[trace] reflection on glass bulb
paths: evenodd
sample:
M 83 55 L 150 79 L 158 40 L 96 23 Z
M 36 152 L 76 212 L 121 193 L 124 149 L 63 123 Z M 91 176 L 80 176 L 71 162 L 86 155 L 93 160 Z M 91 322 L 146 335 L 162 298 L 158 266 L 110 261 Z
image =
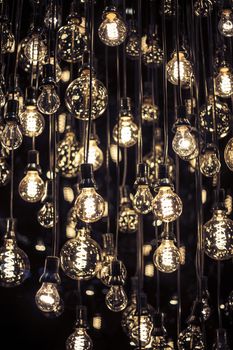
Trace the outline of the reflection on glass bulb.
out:
M 176 153 L 181 157 L 185 157 L 189 156 L 194 153 L 194 152 L 196 148 L 196 142 L 194 137 L 190 132 L 190 130 L 188 126 L 183 125 L 177 127 L 175 135 L 172 142 L 172 146 L 175 153 Z
M 126 46 L 125 48 L 127 57 L 131 59 L 137 59 L 139 58 L 140 46 L 140 39 L 135 29 L 131 29 L 131 31 L 127 41 Z
M 19 148 L 22 143 L 23 139 L 23 138 L 19 125 L 18 126 L 16 122 L 13 122 L 7 121 L 7 123 L 2 133 L 1 138 L 1 142 L 3 146 L 4 147 L 9 150 L 15 149 Z
M 37 307 L 43 312 L 53 312 L 59 306 L 60 302 L 60 297 L 57 289 L 57 285 L 55 283 L 43 282 L 41 287 L 36 294 L 35 299 Z
M 79 229 L 77 235 L 77 237 L 69 240 L 65 243 L 61 250 L 60 256 L 61 262 L 61 266 L 65 274 L 69 277 L 76 280 L 87 280 L 94 277 L 98 271 L 101 258 L 100 248 L 98 244 L 90 237 L 90 232 L 85 229 Z
M 134 315 L 136 314 L 137 308 L 137 302 L 136 293 L 132 293 L 130 301 L 128 305 L 124 311 L 123 310 L 121 325 L 124 332 L 129 336 L 130 332 L 134 325 Z
M 93 187 L 88 187 L 90 188 L 82 188 L 80 193 L 77 198 L 75 202 L 75 206 L 77 211 L 77 214 L 78 218 L 84 222 L 89 223 L 95 222 L 99 220 L 103 217 L 104 213 L 105 205 L 104 199 L 99 195 Z
M 192 324 L 189 324 L 187 328 L 180 333 L 178 339 L 178 349 L 181 350 L 186 350 L 190 349 L 197 350 L 204 350 L 205 348 L 203 335 L 201 331 L 200 327 Z
M 171 273 L 177 270 L 179 266 L 181 257 L 180 258 L 180 253 L 179 249 L 175 246 L 174 241 L 171 239 L 165 239 L 167 238 L 163 239 L 160 245 L 156 250 L 153 257 L 154 263 L 155 265 L 159 271 L 167 273 Z
M 204 298 L 206 299 L 202 299 L 202 314 L 204 321 L 207 321 L 209 318 L 211 314 L 211 309 L 208 303 L 208 299 Z
M 131 208 L 129 204 L 125 204 L 127 205 L 122 205 L 119 215 L 119 228 L 120 232 L 127 233 L 132 233 L 138 230 L 138 215 L 133 208 Z
M 38 171 L 36 170 L 28 170 L 25 177 L 22 179 L 19 185 L 19 193 L 22 199 L 28 202 L 34 203 L 40 201 L 42 198 L 44 194 L 44 182 L 39 175 Z
M 130 332 L 130 340 L 131 338 L 134 343 L 136 347 L 140 346 L 144 349 L 149 344 L 151 340 L 151 336 L 153 328 L 153 325 L 151 317 L 149 313 L 148 312 L 143 315 L 139 316 L 136 311 L 136 313 L 134 316 L 134 325 L 131 331 Z
M 0 286 L 5 287 L 14 287 L 22 284 L 25 279 L 29 276 L 30 269 L 30 265 L 29 260 L 27 256 L 17 245 L 15 238 L 4 238 L 4 242 L 2 247 L 0 249 Z
M 118 124 L 114 126 L 113 133 L 113 138 L 115 142 L 118 142 L 118 131 L 119 133 L 119 144 L 121 147 L 125 147 L 127 148 L 132 146 L 136 144 L 137 142 L 138 133 L 138 129 L 137 125 L 133 122 L 133 119 L 131 115 L 127 115 L 129 116 L 120 116 L 119 125 Z
M 37 219 L 40 225 L 46 228 L 52 228 L 54 224 L 54 208 L 53 203 L 47 201 L 44 204 L 38 212 L 37 215 Z
M 233 76 L 229 68 L 227 67 L 221 67 L 217 76 L 215 80 L 216 90 L 216 94 L 221 97 L 223 98 L 226 97 L 226 98 L 231 96 L 233 92 Z
M 102 150 L 98 147 L 97 140 L 95 139 L 91 139 L 89 143 L 88 158 L 87 162 L 93 165 L 93 170 L 95 171 L 99 169 L 102 166 L 103 162 L 103 154 Z M 79 160 L 80 164 L 84 163 L 84 146 L 80 148 L 79 153 Z
M 175 193 L 173 191 L 170 186 L 161 186 L 158 193 L 154 199 L 152 203 L 154 213 L 156 218 L 159 220 L 166 222 L 171 222 L 175 220 L 181 215 L 183 207 L 182 202 L 179 196 Z
M 0 37 L 1 43 L 1 54 L 10 53 L 14 52 L 15 48 L 15 39 L 13 34 L 9 28 L 8 25 L 7 20 L 5 24 L 3 18 L 1 18 L 1 39 Z
M 83 68 L 79 77 L 70 83 L 66 91 L 65 101 L 68 109 L 77 119 L 84 120 L 88 120 L 89 116 L 90 98 L 90 69 L 86 68 Z M 92 78 L 92 108 L 91 113 L 92 119 L 96 119 L 103 114 L 107 106 L 108 100 L 108 93 L 103 83 L 97 80 L 93 71 Z
M 11 177 L 11 172 L 10 168 L 5 159 L 5 158 L 0 156 L 0 187 L 3 186 L 5 186 L 9 181 Z
M 219 22 L 218 24 L 218 28 L 220 32 L 223 36 L 230 37 L 232 37 L 233 35 L 233 18 L 232 11 L 229 9 L 223 9 L 221 13 L 221 17 Z
M 179 66 L 178 64 L 177 55 L 178 54 L 174 53 L 172 58 L 167 64 L 167 73 L 169 82 L 170 82 L 175 85 L 178 85 L 179 81 L 179 77 L 180 77 L 180 81 L 181 87 L 186 88 L 187 88 L 191 85 L 191 81 L 193 74 L 191 63 L 187 60 L 183 52 L 179 52 Z
M 142 49 L 142 60 L 145 65 L 149 66 L 158 65 L 162 64 L 164 56 L 163 51 L 160 46 L 158 38 L 156 34 L 152 34 L 152 35 L 148 37 L 146 36 L 142 37 L 141 47 Z
M 231 138 L 228 142 L 225 148 L 224 153 L 224 159 L 226 164 L 231 171 L 233 171 L 233 138 Z
M 116 11 L 112 12 L 111 13 L 111 9 L 108 13 L 107 10 L 103 15 L 103 19 L 104 19 L 100 26 L 98 30 L 99 37 L 100 39 L 105 45 L 110 46 L 117 46 L 124 42 L 126 38 L 127 33 L 127 29 L 125 24 L 118 13 Z
M 79 149 L 78 143 L 75 134 L 72 130 L 68 128 L 63 139 L 58 143 L 57 150 L 57 166 L 58 168 L 61 172 L 62 176 L 69 178 L 76 177 L 78 174 L 78 170 L 80 162 L 80 158 L 78 153 Z
M 56 113 L 60 106 L 60 99 L 57 93 L 56 92 L 55 87 L 51 85 L 45 85 L 43 86 L 42 87 L 42 91 L 38 98 L 37 102 L 37 106 L 40 112 L 48 115 Z
M 27 106 L 25 112 L 23 112 L 20 116 L 20 123 L 23 135 L 30 137 L 36 137 L 40 135 L 43 131 L 45 126 L 45 123 L 43 115 L 37 110 L 36 106 Z
M 24 53 L 26 57 L 32 65 L 37 65 L 37 63 L 43 61 L 45 57 L 47 52 L 47 48 L 40 36 L 39 34 L 33 34 L 29 39 L 25 45 L 24 48 Z
M 152 205 L 153 197 L 150 191 L 150 189 L 148 185 L 139 185 L 137 189 L 136 193 L 133 200 L 133 206 L 136 212 L 140 214 L 145 214 L 149 213 L 152 209 Z
M 204 238 L 205 252 L 210 258 L 218 260 L 225 260 L 233 257 L 233 238 L 232 234 L 233 230 L 233 221 L 228 218 L 225 210 L 215 210 L 212 218 L 203 226 Z
M 128 303 L 127 296 L 122 285 L 112 285 L 106 295 L 105 300 L 107 306 L 111 311 L 115 312 L 119 312 L 123 310 L 124 310 Z
M 221 164 L 219 160 L 215 149 L 206 149 L 204 153 L 200 155 L 200 170 L 203 175 L 207 177 L 212 177 L 219 173 L 221 166 Z
M 142 119 L 147 122 L 152 122 L 158 120 L 159 114 L 159 109 L 153 102 L 151 97 L 145 97 L 143 98 L 142 111 Z
M 111 286 L 111 264 L 112 262 L 115 258 L 115 256 L 108 256 L 104 261 L 101 266 L 100 274 L 100 278 L 102 283 L 109 287 Z M 127 271 L 125 266 L 122 261 L 121 264 L 120 275 L 120 279 L 124 282 L 126 281 L 127 273 Z
M 195 14 L 196 16 L 207 17 L 213 9 L 213 2 L 214 4 L 215 0 L 204 0 L 206 1 L 200 0 L 196 0 L 194 4 L 194 8 Z
M 66 350 L 90 350 L 93 348 L 93 344 L 91 339 L 89 335 L 87 334 L 86 329 L 82 327 L 79 327 L 75 329 L 74 333 L 71 334 L 68 338 L 66 342 Z

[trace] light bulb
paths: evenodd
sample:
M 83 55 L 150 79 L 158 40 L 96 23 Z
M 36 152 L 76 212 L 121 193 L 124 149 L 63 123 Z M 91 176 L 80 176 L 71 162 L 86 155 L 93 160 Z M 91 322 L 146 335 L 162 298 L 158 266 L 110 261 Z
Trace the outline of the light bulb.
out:
M 211 258 L 217 260 L 224 260 L 229 259 L 233 257 L 233 238 L 232 234 L 233 228 L 233 221 L 228 218 L 225 210 L 220 210 L 215 210 L 212 218 L 203 226 L 204 244 L 205 253 Z
M 219 173 L 221 166 L 221 164 L 218 158 L 216 149 L 210 145 L 209 146 L 207 145 L 206 149 L 203 150 L 203 152 L 200 157 L 200 170 L 203 175 L 207 177 L 212 177 Z
M 27 106 L 25 111 L 20 115 L 20 122 L 21 128 L 23 135 L 30 137 L 36 137 L 40 135 L 43 131 L 45 126 L 45 123 L 43 115 L 37 110 L 36 106 Z
M 196 0 L 194 4 L 194 8 L 195 14 L 196 16 L 207 17 L 213 9 L 213 4 L 215 0 Z
M 101 258 L 100 248 L 98 244 L 90 237 L 90 232 L 86 229 L 79 229 L 76 238 L 71 239 L 66 242 L 62 248 L 60 254 L 61 266 L 65 274 L 69 277 L 76 280 L 87 280 L 94 277 L 98 271 Z
M 24 47 L 24 53 L 29 62 L 33 65 L 36 66 L 38 62 L 40 62 L 44 60 L 47 53 L 47 48 L 40 35 L 41 34 L 33 33 L 27 41 Z
M 60 297 L 57 289 L 57 285 L 55 283 L 43 282 L 41 287 L 36 294 L 35 299 L 37 307 L 43 312 L 52 312 L 57 309 L 60 303 Z
M 151 337 L 153 328 L 153 324 L 151 316 L 147 311 L 144 315 L 138 315 L 137 311 L 134 317 L 134 325 L 131 331 L 130 332 L 130 339 L 134 342 L 135 346 L 145 348 L 151 341 Z
M 29 277 L 30 269 L 30 264 L 29 260 L 27 256 L 17 245 L 15 234 L 15 222 L 10 219 L 7 219 L 7 231 L 4 236 L 4 240 L 3 245 L 0 249 L 0 286 L 5 287 L 15 287 L 23 283 L 25 279 Z
M 125 48 L 127 57 L 131 59 L 137 59 L 139 58 L 140 46 L 140 40 L 139 36 L 136 31 L 135 29 L 131 29 L 130 34 L 127 41 L 126 46 Z
M 179 249 L 175 246 L 174 241 L 174 240 L 167 238 L 163 239 L 162 238 L 162 242 L 156 250 L 153 257 L 153 260 L 156 267 L 159 271 L 167 273 L 171 273 L 177 270 L 180 264 L 180 254 Z
M 175 193 L 173 191 L 170 186 L 161 186 L 158 193 L 155 197 L 152 203 L 153 210 L 156 218 L 159 220 L 166 222 L 171 222 L 175 220 L 181 215 L 183 207 L 182 202 L 179 196 Z
M 224 159 L 226 164 L 231 171 L 233 171 L 233 138 L 230 138 L 225 148 L 224 153 Z
M 190 87 L 193 75 L 192 65 L 191 64 L 186 58 L 184 53 L 183 52 L 179 52 L 179 67 L 178 64 L 177 55 L 178 54 L 174 53 L 172 58 L 167 64 L 167 74 L 169 82 L 170 82 L 175 85 L 178 85 L 179 81 L 179 75 L 180 77 L 180 83 L 182 88 L 186 88 Z
M 224 66 L 219 69 L 219 73 L 216 78 L 215 80 L 216 90 L 216 94 L 221 97 L 224 98 L 230 97 L 233 93 L 233 76 L 231 71 L 229 67 L 225 66 Z
M 54 225 L 54 208 L 53 203 L 46 201 L 38 212 L 37 215 L 37 219 L 40 225 L 46 228 L 52 228 Z
M 181 157 L 185 157 L 189 156 L 194 153 L 194 152 L 196 148 L 196 142 L 194 137 L 191 133 L 189 127 L 185 125 L 179 125 L 181 126 L 177 126 L 176 130 L 175 135 L 172 142 L 172 147 L 175 153 L 176 153 Z
M 122 19 L 114 6 L 110 7 L 108 7 L 104 10 L 103 17 L 103 21 L 99 27 L 98 30 L 99 37 L 100 39 L 105 45 L 110 46 L 117 46 L 121 44 L 125 41 L 127 33 L 127 30 L 126 25 Z
M 56 113 L 60 106 L 60 99 L 57 93 L 56 92 L 55 87 L 52 85 L 43 85 L 42 87 L 42 91 L 38 98 L 37 102 L 37 106 L 40 112 L 44 114 L 48 115 Z
M 75 205 L 77 213 L 78 218 L 84 222 L 89 223 L 95 222 L 99 220 L 103 217 L 104 213 L 105 203 L 103 199 L 96 191 L 93 187 L 82 188 L 80 193 L 77 198 L 75 202 Z
M 205 349 L 204 338 L 202 333 L 200 327 L 192 324 L 189 324 L 187 328 L 180 333 L 178 339 L 178 349 L 181 350 L 187 350 L 191 349 L 196 350 L 203 350 Z
M 95 171 L 99 169 L 102 166 L 103 162 L 103 154 L 102 150 L 98 147 L 97 139 L 95 138 L 91 139 L 90 139 L 89 143 L 88 156 L 88 158 L 87 162 L 93 165 L 93 170 Z M 84 151 L 84 146 L 80 148 L 79 153 L 79 160 L 80 164 L 84 163 L 84 156 L 85 158 Z
M 158 120 L 159 114 L 159 109 L 153 102 L 151 97 L 145 97 L 143 98 L 142 111 L 142 117 L 143 121 L 148 122 L 152 122 Z
M 76 328 L 74 332 L 69 336 L 66 342 L 66 350 L 90 350 L 93 348 L 93 344 L 91 339 L 89 335 L 87 333 L 85 328 L 81 327 L 77 328 Z
M 58 32 L 58 54 L 63 60 L 67 62 L 71 62 L 75 63 L 81 59 L 87 45 L 87 38 L 85 34 L 85 30 L 84 33 L 81 26 L 81 18 L 76 14 L 69 16 L 67 25 L 61 27 Z
M 105 259 L 102 263 L 100 272 L 100 276 L 101 282 L 105 285 L 109 287 L 111 286 L 111 265 L 114 260 L 115 260 L 115 256 L 111 255 L 111 257 L 109 254 L 109 256 L 105 258 Z M 121 261 L 120 278 L 124 283 L 126 281 L 127 273 L 127 271 L 125 266 Z
M 142 46 L 141 44 L 142 52 L 142 60 L 145 65 L 149 66 L 158 65 L 162 64 L 164 56 L 163 51 L 160 46 L 159 43 L 158 36 L 155 34 L 151 34 L 153 35 L 146 36 L 142 38 Z
M 33 203 L 37 202 L 41 200 L 44 194 L 44 182 L 39 175 L 38 171 L 36 170 L 28 170 L 25 177 L 22 179 L 19 185 L 19 193 L 22 199 L 28 202 Z
M 106 295 L 105 300 L 107 306 L 111 311 L 115 312 L 119 312 L 123 310 L 124 310 L 127 305 L 128 299 L 127 301 L 127 296 L 124 290 L 122 285 L 112 285 Z
M 7 163 L 5 158 L 0 156 L 0 187 L 3 186 L 4 186 L 10 181 L 11 175 L 11 171 L 9 165 Z
M 14 121 L 7 121 L 7 122 L 1 136 L 1 142 L 3 146 L 4 147 L 9 150 L 16 149 L 20 147 L 22 143 L 23 139 L 23 138 L 19 125 Z
M 77 119 L 84 120 L 88 120 L 89 116 L 90 98 L 90 68 L 83 67 L 80 74 L 78 78 L 71 82 L 66 91 L 65 99 L 66 105 L 68 109 Z M 92 104 L 91 115 L 92 119 L 95 119 L 102 115 L 106 109 L 108 101 L 108 93 L 103 83 L 98 80 L 93 71 L 92 78 Z
M 79 149 L 78 143 L 75 134 L 70 127 L 68 127 L 65 133 L 65 135 L 63 139 L 58 143 L 57 148 L 57 166 L 63 176 L 67 178 L 72 178 L 77 176 L 78 174 L 79 167 L 80 163 L 80 157 L 78 153 Z
M 127 205 L 122 205 L 120 210 L 119 217 L 119 228 L 120 232 L 127 233 L 132 233 L 138 230 L 138 215 L 133 208 L 131 208 L 129 204 L 125 204 Z
M 15 52 L 14 51 L 15 49 L 15 39 L 13 34 L 9 28 L 7 19 L 1 18 L 1 52 L 2 54 Z M 4 22 L 5 20 L 5 24 Z
M 229 9 L 225 9 L 221 11 L 221 16 L 220 20 L 218 24 L 218 29 L 223 36 L 228 37 L 232 37 L 233 35 L 233 18 L 232 11 Z
M 209 96 L 208 103 L 203 105 L 200 109 L 200 122 L 201 130 L 204 134 L 204 132 L 209 132 L 213 133 L 215 131 L 213 123 L 213 107 L 215 112 L 216 124 L 217 134 L 218 138 L 224 138 L 229 133 L 230 129 L 231 113 L 229 108 L 227 104 L 220 101 L 217 97 Z
M 153 197 L 151 193 L 148 185 L 139 185 L 137 189 L 136 193 L 133 199 L 133 206 L 136 212 L 141 214 L 145 214 L 149 213 L 152 209 L 152 205 Z

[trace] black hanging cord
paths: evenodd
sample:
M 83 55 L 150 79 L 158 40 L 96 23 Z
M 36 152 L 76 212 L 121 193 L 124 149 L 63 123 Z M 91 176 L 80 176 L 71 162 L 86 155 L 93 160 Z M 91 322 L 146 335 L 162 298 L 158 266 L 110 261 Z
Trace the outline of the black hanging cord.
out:
M 107 120 L 106 127 L 107 140 L 106 155 L 106 169 L 107 189 L 107 199 L 108 207 L 107 226 L 107 231 L 109 234 L 111 225 L 110 214 L 110 144 L 111 140 L 110 133 L 110 117 L 109 106 L 107 106 L 106 115 L 106 122 Z M 105 46 L 105 78 L 106 88 L 108 92 L 109 90 L 109 68 L 108 59 L 109 57 L 108 52 L 108 48 L 109 47 Z
M 177 97 L 178 103 L 181 107 L 182 103 L 182 95 L 181 88 L 180 71 L 180 60 L 179 56 L 180 46 L 179 39 L 180 41 L 179 30 L 179 0 L 176 0 L 176 53 L 177 57 L 178 73 L 178 80 L 177 93 Z
M 142 130 L 142 61 L 141 57 L 142 57 L 141 45 L 139 49 L 138 69 L 138 82 L 139 86 L 138 93 L 138 119 L 139 123 L 138 140 L 138 163 L 142 163 L 143 153 L 143 149 Z M 141 0 L 138 0 L 138 34 L 140 39 L 142 36 L 142 22 L 141 15 L 142 13 Z
M 167 66 L 166 68 L 167 62 L 167 57 L 166 36 L 166 27 L 165 12 L 166 0 L 163 0 L 163 4 L 162 25 L 162 34 L 163 50 L 164 54 L 163 67 L 163 108 L 164 134 L 164 163 L 167 164 L 168 158 L 168 106 L 167 85 Z
M 221 261 L 218 261 L 217 264 L 217 300 L 218 316 L 218 328 L 222 328 L 222 319 L 220 306 L 221 290 Z

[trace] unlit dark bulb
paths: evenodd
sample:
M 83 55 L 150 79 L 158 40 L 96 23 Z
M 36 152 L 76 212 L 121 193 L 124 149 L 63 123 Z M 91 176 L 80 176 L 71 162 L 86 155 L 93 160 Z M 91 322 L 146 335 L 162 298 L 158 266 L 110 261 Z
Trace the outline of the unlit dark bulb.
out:
M 136 212 L 140 214 L 148 214 L 152 209 L 152 205 L 153 197 L 151 193 L 150 189 L 148 185 L 138 185 L 136 193 L 133 199 L 133 206 Z
M 190 324 L 187 328 L 180 333 L 178 339 L 178 349 L 181 350 L 190 350 L 188 349 L 197 350 L 204 350 L 205 348 L 204 339 L 203 335 L 199 326 L 194 325 Z
M 37 219 L 39 223 L 42 227 L 48 228 L 52 228 L 54 225 L 54 208 L 53 203 L 46 201 L 38 212 L 37 215 Z
M 119 312 L 123 310 L 124 310 L 127 305 L 128 301 L 127 296 L 122 285 L 112 285 L 106 295 L 105 300 L 107 306 L 111 311 L 115 312 Z
M 221 166 L 221 164 L 218 158 L 216 150 L 212 149 L 214 150 L 207 149 L 200 157 L 200 170 L 203 175 L 207 177 L 212 177 L 218 174 L 220 170 Z
M 44 114 L 49 115 L 56 113 L 60 106 L 60 99 L 57 93 L 56 92 L 55 87 L 52 85 L 45 85 L 42 87 L 42 91 L 38 98 L 37 102 L 37 106 L 40 112 Z
M 75 134 L 72 130 L 67 130 L 63 139 L 58 143 L 57 148 L 57 166 L 63 176 L 67 178 L 72 178 L 77 176 L 80 163 L 79 148 L 79 147 Z
M 128 205 L 123 205 L 120 211 L 119 216 L 119 228 L 120 232 L 127 233 L 132 233 L 138 230 L 138 215 L 133 208 L 132 208 Z
M 12 122 L 8 121 L 2 133 L 1 138 L 1 142 L 3 146 L 4 147 L 9 150 L 16 149 L 20 147 L 22 143 L 23 139 L 22 133 L 19 126 L 16 122 Z

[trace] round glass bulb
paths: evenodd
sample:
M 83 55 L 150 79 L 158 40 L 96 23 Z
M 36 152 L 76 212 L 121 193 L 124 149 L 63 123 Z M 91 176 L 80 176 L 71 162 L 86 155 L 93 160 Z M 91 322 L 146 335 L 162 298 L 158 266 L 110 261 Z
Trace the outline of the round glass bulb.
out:
M 119 312 L 125 309 L 127 305 L 128 301 L 127 296 L 122 285 L 112 285 L 106 295 L 105 300 L 107 306 L 111 311 L 115 312 Z
M 171 222 L 175 220 L 181 215 L 183 207 L 182 202 L 180 198 L 177 194 L 172 191 L 171 187 L 167 186 L 163 186 L 159 188 L 159 192 L 158 193 L 155 197 L 152 203 L 153 210 L 156 218 L 164 222 Z
M 60 106 L 60 99 L 57 93 L 56 92 L 55 87 L 52 85 L 46 85 L 42 86 L 42 91 L 38 98 L 37 102 L 37 106 L 40 112 L 44 114 L 48 115 L 56 113 Z
M 119 216 L 119 228 L 120 232 L 127 233 L 132 233 L 138 230 L 138 215 L 135 211 L 134 209 L 127 205 L 123 205 L 120 211 Z
M 10 181 L 11 175 L 11 171 L 9 166 L 6 161 L 4 157 L 0 157 L 0 187 L 3 186 L 4 186 Z
M 187 328 L 180 333 L 178 339 L 178 349 L 181 350 L 187 350 L 191 349 L 196 350 L 204 350 L 205 348 L 204 340 L 203 335 L 199 326 L 194 325 L 190 324 Z
M 54 283 L 43 282 L 41 287 L 36 294 L 35 299 L 37 307 L 43 312 L 47 313 L 48 312 L 52 312 L 58 308 L 60 303 L 60 297 L 57 289 L 57 285 Z
M 215 150 L 209 150 L 207 149 L 204 154 L 201 154 L 200 159 L 200 170 L 203 175 L 207 177 L 212 177 L 219 173 L 221 166 L 221 164 L 218 158 Z
M 22 143 L 23 139 L 23 137 L 19 126 L 17 123 L 8 121 L 7 124 L 6 124 L 1 136 L 1 140 L 2 146 L 9 150 L 16 149 L 20 147 Z
M 156 35 L 154 33 L 153 36 L 148 38 L 147 36 L 143 37 L 142 40 L 142 60 L 145 65 L 150 67 L 151 66 L 158 65 L 162 64 L 164 56 L 163 51 L 159 45 L 158 39 Z
M 134 325 L 131 331 L 130 332 L 130 339 L 134 342 L 135 346 L 139 347 L 141 345 L 142 349 L 143 348 L 150 344 L 153 327 L 153 323 L 151 317 L 148 313 L 144 315 L 138 316 L 137 312 L 134 316 Z
M 36 106 L 27 106 L 25 111 L 20 115 L 20 122 L 21 128 L 23 135 L 30 137 L 36 137 L 40 135 L 43 131 L 45 126 L 45 123 L 43 115 L 37 110 Z
M 186 59 L 184 53 L 180 52 L 179 53 L 179 67 L 178 64 L 177 55 L 178 54 L 174 53 L 172 58 L 167 64 L 167 71 L 168 81 L 175 85 L 179 85 L 179 75 L 180 77 L 180 83 L 182 88 L 188 88 L 190 87 L 193 74 L 192 67 L 191 63 Z
M 60 254 L 61 266 L 65 274 L 69 277 L 76 280 L 88 280 L 94 277 L 98 271 L 101 258 L 101 253 L 99 245 L 90 237 L 90 233 L 84 229 L 78 231 L 76 238 L 71 239 L 66 242 L 62 248 Z
M 221 12 L 221 16 L 220 20 L 218 24 L 218 29 L 223 36 L 228 37 L 232 37 L 233 35 L 233 15 L 231 10 L 230 9 L 226 9 Z
M 0 286 L 5 287 L 15 287 L 23 283 L 26 278 L 28 278 L 30 271 L 30 263 L 28 258 L 26 254 L 18 247 L 15 239 L 11 239 L 5 238 L 3 245 L 0 249 Z
M 125 48 L 127 57 L 131 59 L 137 59 L 139 58 L 140 46 L 140 39 L 136 31 L 135 30 L 131 30 L 131 32 L 130 36 L 129 36 L 127 41 L 126 46 Z
M 28 202 L 33 203 L 37 202 L 41 200 L 44 194 L 44 182 L 39 175 L 38 171 L 36 170 L 28 170 L 25 177 L 22 179 L 19 185 L 19 193 L 22 199 Z
M 80 162 L 79 149 L 78 143 L 74 132 L 67 130 L 64 137 L 58 144 L 57 147 L 57 166 L 59 170 L 60 170 L 63 177 L 70 178 L 76 177 L 78 174 L 79 166 Z
M 154 338 L 153 336 L 152 349 L 155 350 L 171 350 L 175 348 L 171 347 L 164 336 L 155 336 Z
M 116 143 L 118 143 L 118 131 L 119 133 L 119 146 L 127 148 L 130 147 L 134 146 L 137 142 L 138 136 L 138 127 L 133 121 L 133 120 L 132 116 L 128 115 L 129 116 L 120 116 L 119 125 L 118 124 L 114 126 L 113 133 L 113 138 Z
M 82 70 L 80 76 L 72 82 L 71 82 L 66 91 L 65 99 L 66 105 L 71 114 L 78 119 L 83 120 L 88 120 L 89 116 L 90 98 L 90 69 L 86 68 Z M 96 79 L 94 72 L 92 75 L 92 104 L 91 115 L 92 119 L 96 119 L 103 114 L 106 109 L 108 101 L 108 93 L 103 83 Z
M 47 53 L 47 48 L 40 36 L 39 34 L 33 34 L 29 39 L 25 45 L 24 48 L 24 54 L 31 64 L 36 65 L 39 61 L 43 61 L 44 60 Z
M 225 148 L 224 153 L 224 159 L 226 164 L 231 171 L 233 171 L 233 138 L 230 138 Z
M 80 193 L 77 198 L 75 202 L 75 206 L 77 211 L 77 214 L 78 218 L 84 222 L 89 223 L 95 222 L 99 220 L 103 217 L 105 208 L 105 204 L 104 200 L 96 191 L 93 187 L 88 187 L 90 188 L 82 188 Z
M 200 0 L 196 0 L 194 4 L 194 9 L 196 17 L 197 16 L 203 17 L 207 17 L 213 9 L 213 2 L 216 0 L 204 0 L 206 1 Z
M 99 38 L 105 45 L 110 46 L 117 46 L 121 44 L 125 41 L 127 33 L 127 29 L 125 24 L 123 20 L 122 20 L 117 12 L 109 12 L 105 14 L 104 15 L 104 19 L 98 29 Z
M 98 147 L 97 140 L 95 139 L 91 139 L 89 143 L 88 158 L 87 163 L 89 163 L 93 165 L 93 170 L 95 171 L 99 169 L 102 166 L 103 162 L 103 154 L 102 150 Z M 79 153 L 79 160 L 80 164 L 84 163 L 84 156 L 85 158 L 84 151 L 84 146 L 80 148 Z
M 148 122 L 152 122 L 158 120 L 159 114 L 159 108 L 154 104 L 153 103 L 151 98 L 150 97 L 146 97 L 143 99 L 142 110 L 142 117 L 143 121 Z
M 40 225 L 45 228 L 52 228 L 54 225 L 54 208 L 53 203 L 46 201 L 38 212 L 37 215 L 37 219 Z
M 109 287 L 111 286 L 111 265 L 112 261 L 116 258 L 113 256 L 108 256 L 102 264 L 101 266 L 100 275 L 101 282 L 105 285 Z M 127 271 L 125 266 L 121 261 L 121 275 L 120 279 L 125 282 L 127 277 Z
M 15 52 L 14 51 L 15 49 L 15 39 L 13 34 L 9 28 L 8 25 L 8 23 L 3 23 L 3 21 L 1 21 L 1 52 L 2 54 Z
M 233 228 L 233 221 L 228 218 L 224 210 L 215 210 L 213 216 L 203 227 L 204 243 L 205 253 L 211 258 L 217 260 L 224 260 L 229 259 L 233 257 L 233 234 L 232 236 Z
M 217 95 L 223 98 L 227 98 L 231 96 L 233 93 L 233 76 L 229 68 L 227 67 L 221 67 L 217 76 L 215 80 L 216 92 Z
M 183 125 L 177 127 L 175 135 L 172 142 L 172 147 L 174 151 L 177 155 L 181 157 L 185 157 L 189 156 L 194 153 L 194 152 L 196 148 L 196 143 L 195 138 L 190 132 L 190 128 L 184 125 Z
M 154 253 L 153 260 L 156 267 L 159 271 L 167 273 L 171 273 L 177 270 L 180 264 L 180 259 L 181 259 L 179 250 L 175 245 L 173 240 L 171 239 L 163 239 L 161 243 Z
M 134 292 L 131 296 L 130 302 L 129 304 L 123 312 L 122 317 L 121 324 L 122 328 L 125 333 L 125 334 L 129 336 L 130 332 L 134 325 L 134 315 L 136 314 L 137 308 L 137 300 L 136 295 Z
M 150 189 L 148 185 L 138 185 L 136 193 L 133 199 L 133 206 L 136 212 L 140 214 L 146 214 L 152 211 L 152 205 L 153 197 L 151 193 Z
M 66 350 L 90 350 L 93 348 L 93 344 L 91 339 L 87 333 L 85 328 L 77 327 L 75 330 L 68 338 L 66 342 Z

